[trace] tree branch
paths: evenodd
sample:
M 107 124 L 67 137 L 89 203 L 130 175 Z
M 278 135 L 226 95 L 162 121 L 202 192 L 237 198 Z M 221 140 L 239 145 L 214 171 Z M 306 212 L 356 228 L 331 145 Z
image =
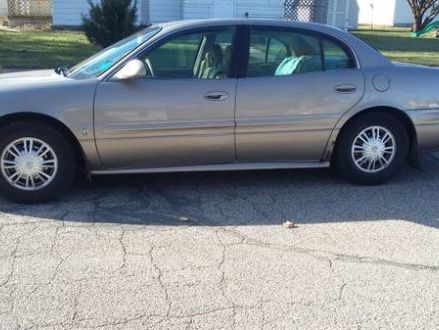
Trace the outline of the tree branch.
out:
M 406 0 L 412 12 L 414 20 L 414 31 L 416 31 L 423 28 L 432 21 L 439 15 L 439 0 Z

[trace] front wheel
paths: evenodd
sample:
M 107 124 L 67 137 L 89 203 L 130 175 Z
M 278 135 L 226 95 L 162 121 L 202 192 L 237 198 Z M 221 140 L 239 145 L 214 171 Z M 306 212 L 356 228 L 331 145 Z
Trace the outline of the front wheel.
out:
M 386 182 L 395 176 L 402 168 L 407 158 L 408 154 L 409 141 L 406 129 L 400 121 L 390 114 L 384 113 L 369 113 L 359 117 L 349 124 L 342 132 L 334 152 L 334 162 L 335 168 L 340 175 L 352 182 L 363 185 L 374 185 Z
M 12 201 L 22 203 L 32 203 L 49 201 L 58 197 L 63 191 L 69 187 L 74 177 L 76 165 L 76 159 L 74 151 L 70 142 L 62 133 L 52 126 L 37 122 L 24 121 L 11 124 L 0 129 L 0 187 L 4 196 Z

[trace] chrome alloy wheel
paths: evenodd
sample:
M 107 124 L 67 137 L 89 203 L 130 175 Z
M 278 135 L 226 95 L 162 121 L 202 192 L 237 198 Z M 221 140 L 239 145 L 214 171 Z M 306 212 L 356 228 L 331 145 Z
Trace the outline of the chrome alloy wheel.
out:
M 388 167 L 394 158 L 396 153 L 396 141 L 392 133 L 386 128 L 379 126 L 372 126 L 365 129 L 355 137 L 352 147 L 352 157 L 356 166 L 363 172 L 372 173 L 378 172 Z
M 43 141 L 32 137 L 23 137 L 12 142 L 4 149 L 1 155 L 1 163 L 0 165 L 2 174 L 13 187 L 21 190 L 30 191 L 35 191 L 43 188 L 52 182 L 56 175 L 58 168 L 58 162 L 56 154 L 50 146 Z

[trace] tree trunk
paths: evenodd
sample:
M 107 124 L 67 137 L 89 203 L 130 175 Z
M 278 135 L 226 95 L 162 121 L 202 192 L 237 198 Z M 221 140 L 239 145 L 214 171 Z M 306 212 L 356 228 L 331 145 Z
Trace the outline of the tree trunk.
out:
M 414 20 L 413 29 L 412 27 L 413 32 L 417 32 L 423 29 L 424 25 L 423 27 L 422 17 L 415 17 Z

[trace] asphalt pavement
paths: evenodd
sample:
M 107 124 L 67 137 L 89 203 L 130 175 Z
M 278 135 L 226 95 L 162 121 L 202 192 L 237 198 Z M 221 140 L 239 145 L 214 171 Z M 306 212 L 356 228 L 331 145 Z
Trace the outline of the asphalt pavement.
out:
M 73 189 L 58 201 L 43 205 L 22 206 L 0 199 L 0 329 L 334 329 L 439 329 L 439 160 L 431 155 L 425 161 L 425 170 L 421 171 L 407 166 L 399 177 L 387 184 L 375 187 L 354 186 L 334 177 L 329 170 L 308 170 L 167 174 L 98 177 L 91 182 L 79 179 Z M 285 228 L 282 224 L 287 220 L 296 223 L 295 228 Z

